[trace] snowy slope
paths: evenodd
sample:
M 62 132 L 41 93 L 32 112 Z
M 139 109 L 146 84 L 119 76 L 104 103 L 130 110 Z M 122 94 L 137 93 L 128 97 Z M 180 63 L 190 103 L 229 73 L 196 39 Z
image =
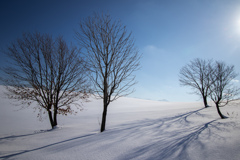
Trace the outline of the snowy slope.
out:
M 223 113 L 230 118 L 222 120 L 218 117 L 215 107 L 204 109 L 202 103 L 198 102 L 189 103 L 165 102 L 152 101 L 130 98 L 122 98 L 110 104 L 108 112 L 106 131 L 102 133 L 99 133 L 102 108 L 102 101 L 93 99 L 89 102 L 84 104 L 84 110 L 76 115 L 64 116 L 59 116 L 59 127 L 51 131 L 47 117 L 40 123 L 32 109 L 28 109 L 16 111 L 19 107 L 14 105 L 1 93 L 0 114 L 0 159 L 20 159 L 24 160 L 61 159 L 79 159 L 83 160 L 87 159 L 92 160 L 98 159 L 102 160 L 111 159 L 123 160 L 128 159 L 179 159 L 200 160 L 204 159 L 215 160 L 223 160 L 227 159 L 236 160 L 240 159 L 240 141 L 239 137 L 240 131 L 240 112 L 239 105 L 230 105 L 222 109 Z

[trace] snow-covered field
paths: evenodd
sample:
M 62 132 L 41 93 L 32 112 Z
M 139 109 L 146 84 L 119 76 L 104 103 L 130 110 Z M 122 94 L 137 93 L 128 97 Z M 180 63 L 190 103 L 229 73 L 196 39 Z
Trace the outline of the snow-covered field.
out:
M 84 110 L 75 115 L 65 116 L 59 116 L 59 127 L 50 131 L 50 125 L 46 114 L 41 122 L 36 117 L 37 113 L 30 108 L 21 110 L 2 95 L 2 87 L 1 86 L 0 97 L 0 159 L 45 160 L 55 159 L 58 160 L 62 159 L 97 160 L 118 160 L 141 159 L 157 160 L 170 159 L 193 160 L 201 160 L 205 159 L 212 160 L 240 160 L 240 105 L 229 105 L 221 109 L 224 115 L 230 117 L 223 120 L 219 118 L 214 105 L 210 103 L 211 107 L 204 109 L 202 102 L 185 103 L 152 101 L 130 98 L 122 98 L 110 104 L 108 112 L 106 131 L 99 134 L 102 109 L 102 101 L 93 99 L 89 102 L 84 104 Z

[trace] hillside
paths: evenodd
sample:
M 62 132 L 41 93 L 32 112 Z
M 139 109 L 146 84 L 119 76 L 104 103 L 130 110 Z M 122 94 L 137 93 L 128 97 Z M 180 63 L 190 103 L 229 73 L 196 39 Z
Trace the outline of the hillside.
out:
M 173 159 L 198 160 L 207 159 L 211 160 L 215 159 L 222 160 L 228 159 L 235 160 L 240 159 L 240 141 L 239 137 L 240 131 L 240 110 L 238 105 L 234 104 L 225 107 L 221 109 L 224 115 L 230 117 L 226 119 L 220 119 L 213 104 L 208 108 L 204 109 L 202 102 L 180 102 L 167 102 L 153 101 L 130 98 L 122 98 L 110 104 L 107 119 L 106 132 L 99 133 L 102 108 L 102 101 L 91 98 L 91 102 L 84 103 L 84 110 L 75 115 L 65 116 L 59 116 L 59 127 L 50 131 L 50 126 L 46 114 L 41 122 L 36 118 L 37 112 L 30 108 L 22 110 L 17 106 L 4 97 L 2 93 L 3 89 L 1 87 L 0 120 L 0 159 L 20 159 L 24 160 L 61 159 L 79 159 L 83 160 L 87 159 L 92 160 L 97 159 L 108 160 L 143 159 Z

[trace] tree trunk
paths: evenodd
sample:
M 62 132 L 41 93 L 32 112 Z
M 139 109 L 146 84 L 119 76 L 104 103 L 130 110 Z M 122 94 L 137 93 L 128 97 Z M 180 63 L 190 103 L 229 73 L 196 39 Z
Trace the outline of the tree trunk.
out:
M 54 125 L 57 126 L 57 117 L 58 109 L 59 95 L 60 90 L 57 90 L 57 93 L 55 98 L 54 109 Z M 60 86 L 57 87 L 60 88 Z
M 57 126 L 57 108 L 54 108 L 54 127 Z
M 216 105 L 217 111 L 219 115 L 221 118 L 222 119 L 226 118 L 222 115 L 222 114 L 219 107 L 218 103 L 216 103 Z
M 103 113 L 102 112 L 102 117 L 101 130 L 99 131 L 103 132 L 105 129 L 106 122 L 107 110 L 107 106 L 108 105 L 104 104 Z
M 52 129 L 54 128 L 54 123 L 52 115 L 52 113 L 49 109 L 48 112 L 49 119 Z
M 107 113 L 108 101 L 108 89 L 107 74 L 107 65 L 105 71 L 104 84 L 104 88 L 103 92 L 104 96 L 103 97 L 103 107 L 102 120 L 100 132 L 103 132 L 105 130 L 106 120 Z
M 203 101 L 206 109 L 208 107 L 207 100 L 207 96 L 203 96 Z

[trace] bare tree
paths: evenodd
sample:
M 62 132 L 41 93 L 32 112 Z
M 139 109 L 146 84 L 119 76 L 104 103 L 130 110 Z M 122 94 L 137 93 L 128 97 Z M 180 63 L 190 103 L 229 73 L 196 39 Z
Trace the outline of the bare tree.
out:
M 23 34 L 22 38 L 13 43 L 7 48 L 6 53 L 12 63 L 3 69 L 5 75 L 0 78 L 4 81 L 8 91 L 7 94 L 9 98 L 18 100 L 24 105 L 30 106 L 35 101 L 38 105 L 34 107 L 39 110 L 39 116 L 47 110 L 51 126 L 53 129 L 57 124 L 57 114 L 67 115 L 76 112 L 69 106 L 74 103 L 78 110 L 81 105 L 75 102 L 80 99 L 84 100 L 88 98 L 87 89 L 88 87 L 86 79 L 86 71 L 84 61 L 80 58 L 78 50 L 74 47 L 69 47 L 62 37 L 59 37 L 54 40 L 50 35 L 37 33 L 31 34 Z
M 80 23 L 80 31 L 75 33 L 81 45 L 86 51 L 85 57 L 87 62 L 88 62 L 89 76 L 94 86 L 94 92 L 99 98 L 103 99 L 103 108 L 101 128 L 102 133 L 105 129 L 106 119 L 107 113 L 107 109 L 110 103 L 120 97 L 130 94 L 134 90 L 129 90 L 136 82 L 133 72 L 139 69 L 139 62 L 140 56 L 138 52 L 134 46 L 134 42 L 132 38 L 132 33 L 128 34 L 125 26 L 124 26 L 118 21 L 113 20 L 109 15 L 104 15 L 96 14 L 93 16 L 87 18 Z
M 203 99 L 203 100 L 205 107 L 208 107 L 207 99 L 209 91 L 209 89 L 211 85 L 210 75 L 212 74 L 212 68 L 210 67 L 213 61 L 209 60 L 208 61 L 197 58 L 198 59 L 195 59 L 188 64 L 183 67 L 180 71 L 179 81 L 182 86 L 189 86 L 193 89 L 195 94 L 200 95 Z
M 239 88 L 233 85 L 232 81 L 237 75 L 234 70 L 234 66 L 228 66 L 223 62 L 216 61 L 214 66 L 213 67 L 214 73 L 213 71 L 210 77 L 212 82 L 213 82 L 210 88 L 210 94 L 209 94 L 212 100 L 215 104 L 219 115 L 222 119 L 225 118 L 222 114 L 219 107 L 222 107 L 228 104 L 228 103 L 237 99 L 236 97 L 239 93 Z

